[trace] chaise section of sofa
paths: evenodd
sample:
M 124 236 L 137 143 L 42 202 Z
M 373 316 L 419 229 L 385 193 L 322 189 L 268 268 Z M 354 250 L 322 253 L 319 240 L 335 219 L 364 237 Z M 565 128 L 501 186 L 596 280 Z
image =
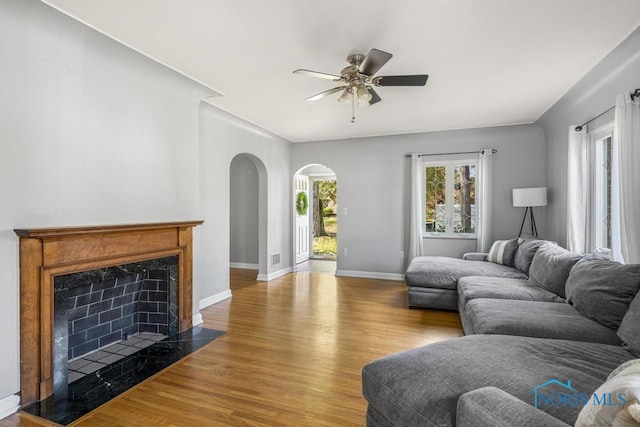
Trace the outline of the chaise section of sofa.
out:
M 527 279 L 527 275 L 512 267 L 484 261 L 469 260 L 446 257 L 429 256 L 413 258 L 405 274 L 405 281 L 408 287 L 408 307 L 416 307 L 457 310 L 458 302 L 458 296 L 457 287 L 459 278 L 467 276 L 481 276 L 520 279 Z
M 553 379 L 565 383 L 570 380 L 573 388 L 581 392 L 591 393 L 604 382 L 611 371 L 622 363 L 637 357 L 624 347 L 611 345 L 562 340 L 496 335 L 472 335 L 456 339 L 444 341 L 382 358 L 363 367 L 363 393 L 369 404 L 367 419 L 369 426 L 455 426 L 458 401 L 463 394 L 484 387 L 490 386 L 498 388 L 529 405 L 534 406 L 535 388 Z M 546 405 L 539 408 L 549 415 L 572 426 L 581 410 L 580 406 Z
M 461 259 L 448 257 L 432 256 L 417 257 L 412 259 L 405 274 L 405 281 L 408 287 L 408 306 L 412 308 L 429 308 L 453 310 L 458 310 L 458 284 L 460 279 L 469 276 L 476 276 L 524 280 L 528 279 L 529 270 L 534 256 L 539 247 L 548 242 L 534 237 L 523 241 L 516 245 L 515 242 L 519 239 L 511 239 L 514 243 L 515 253 L 508 257 L 510 262 L 506 264 L 487 261 L 487 254 L 471 253 L 466 255 Z

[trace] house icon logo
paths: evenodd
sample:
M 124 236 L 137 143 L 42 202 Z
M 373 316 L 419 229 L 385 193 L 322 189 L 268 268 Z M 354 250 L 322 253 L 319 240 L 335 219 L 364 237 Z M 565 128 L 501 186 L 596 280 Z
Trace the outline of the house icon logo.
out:
M 580 392 L 573 387 L 570 379 L 565 383 L 553 378 L 529 390 L 534 393 L 534 407 L 540 409 L 542 405 L 569 407 L 582 407 L 586 405 L 619 406 L 624 406 L 627 402 L 626 396 L 625 392 L 614 394 L 610 392 L 605 392 L 600 394 Z
M 534 407 L 537 408 L 539 407 L 539 397 L 543 404 L 544 403 L 547 404 L 554 401 L 553 397 L 559 395 L 558 393 L 546 394 L 541 390 L 554 384 L 566 389 L 566 394 L 576 395 L 579 392 L 571 386 L 571 379 L 564 383 L 554 378 L 553 378 L 537 386 L 530 390 L 534 393 Z

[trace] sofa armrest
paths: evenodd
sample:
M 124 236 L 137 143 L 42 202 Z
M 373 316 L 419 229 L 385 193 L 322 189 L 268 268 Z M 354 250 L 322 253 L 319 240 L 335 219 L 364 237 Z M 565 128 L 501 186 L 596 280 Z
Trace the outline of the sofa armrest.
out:
M 489 253 L 474 252 L 464 253 L 463 258 L 464 260 L 481 261 L 486 261 L 488 254 Z
M 456 427 L 463 427 L 487 426 L 502 427 L 516 426 L 521 427 L 535 427 L 539 426 L 554 427 L 570 427 L 566 423 L 520 400 L 506 392 L 496 387 L 484 387 L 463 394 L 458 401 L 457 406 Z

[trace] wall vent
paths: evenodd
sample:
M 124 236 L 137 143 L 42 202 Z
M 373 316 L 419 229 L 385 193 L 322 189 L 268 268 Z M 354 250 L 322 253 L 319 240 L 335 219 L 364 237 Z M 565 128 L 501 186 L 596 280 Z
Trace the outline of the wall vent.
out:
M 281 261 L 280 257 L 280 253 L 274 253 L 276 254 L 272 254 L 272 260 L 271 265 L 274 266 L 279 265 Z

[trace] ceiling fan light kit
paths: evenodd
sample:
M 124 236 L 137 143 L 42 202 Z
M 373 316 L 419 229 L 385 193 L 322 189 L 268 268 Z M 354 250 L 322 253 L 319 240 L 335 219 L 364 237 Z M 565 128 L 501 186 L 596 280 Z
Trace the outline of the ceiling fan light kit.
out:
M 359 87 L 358 85 L 357 96 L 359 105 L 363 105 L 364 104 L 369 105 L 370 100 L 372 99 L 372 96 L 364 85 L 360 85 Z
M 337 101 L 344 104 L 348 104 L 352 101 L 351 100 L 352 97 L 350 88 L 346 88 L 348 89 L 344 89 L 342 94 L 338 97 Z
M 373 77 L 391 58 L 392 54 L 376 49 L 371 49 L 367 55 L 352 51 L 347 58 L 348 66 L 343 69 L 339 76 L 331 74 L 302 69 L 296 70 L 292 73 L 330 80 L 341 83 L 341 85 L 307 98 L 306 101 L 315 101 L 341 91 L 338 101 L 345 104 L 352 103 L 352 117 L 351 122 L 355 123 L 355 105 L 364 106 L 374 105 L 382 100 L 372 87 L 395 86 L 424 86 L 429 75 L 415 75 L 383 76 Z

